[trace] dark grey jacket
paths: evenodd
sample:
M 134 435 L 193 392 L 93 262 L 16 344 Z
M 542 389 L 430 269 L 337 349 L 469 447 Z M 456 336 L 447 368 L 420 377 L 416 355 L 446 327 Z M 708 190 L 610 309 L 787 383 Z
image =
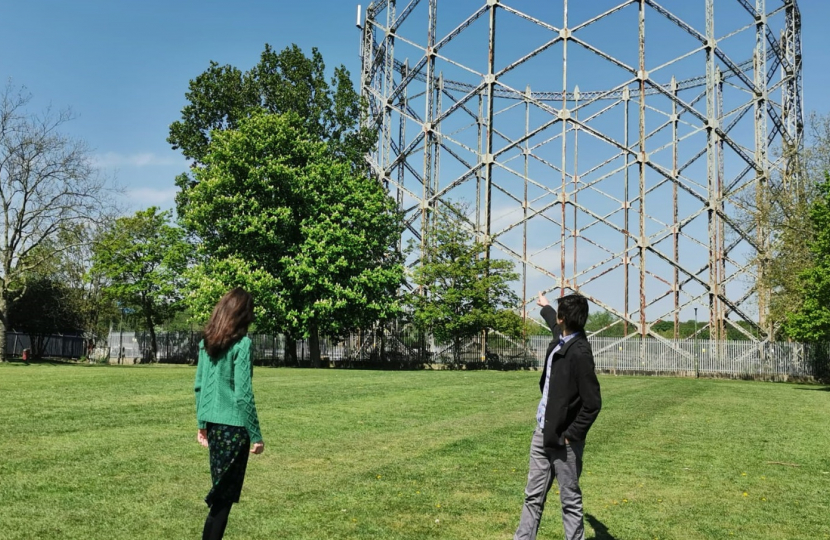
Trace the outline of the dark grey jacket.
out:
M 600 387 L 595 372 L 595 366 L 591 347 L 584 333 L 580 333 L 562 346 L 552 359 L 550 380 L 545 414 L 544 433 L 544 447 L 553 448 L 564 446 L 566 437 L 569 441 L 584 441 L 591 426 L 597 418 L 601 408 L 601 398 Z M 544 359 L 542 374 L 540 380 L 540 390 L 544 390 L 548 356 L 559 342 L 561 330 L 556 320 L 556 312 L 551 306 L 544 306 L 540 312 L 553 333 L 554 339 L 549 345 Z

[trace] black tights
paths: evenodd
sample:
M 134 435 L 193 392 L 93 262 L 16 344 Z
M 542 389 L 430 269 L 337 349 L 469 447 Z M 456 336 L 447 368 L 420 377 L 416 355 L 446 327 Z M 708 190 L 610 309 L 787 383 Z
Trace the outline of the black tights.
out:
M 221 500 L 217 500 L 211 506 L 204 525 L 202 540 L 222 540 L 227 523 L 229 514 L 233 503 Z

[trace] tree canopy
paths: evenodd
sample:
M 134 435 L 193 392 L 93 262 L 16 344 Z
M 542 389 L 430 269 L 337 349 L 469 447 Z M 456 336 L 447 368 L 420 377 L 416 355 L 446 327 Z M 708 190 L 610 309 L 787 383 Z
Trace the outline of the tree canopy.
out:
M 438 211 L 423 248 L 422 263 L 414 269 L 413 279 L 416 289 L 410 296 L 413 322 L 420 329 L 432 332 L 437 344 L 453 343 L 456 356 L 460 354 L 460 342 L 491 329 L 516 338 L 522 335 L 523 319 L 513 311 L 519 304 L 519 300 L 510 283 L 518 279 L 512 261 L 501 259 L 488 259 L 484 257 L 485 246 L 475 239 L 474 235 L 460 217 L 465 209 L 447 205 Z
M 330 82 L 326 80 L 324 61 L 319 51 L 314 47 L 309 58 L 295 43 L 278 53 L 267 43 L 258 63 L 246 72 L 234 66 L 211 62 L 207 70 L 189 82 L 189 91 L 185 94 L 188 104 L 183 108 L 181 119 L 171 123 L 168 142 L 193 162 L 195 167 L 202 165 L 214 133 L 237 128 L 243 120 L 258 112 L 273 114 L 295 113 L 301 120 L 305 131 L 314 139 L 325 142 L 333 155 L 358 168 L 365 169 L 364 156 L 372 149 L 377 139 L 376 131 L 360 126 L 365 105 L 352 84 L 348 70 L 342 65 L 336 68 Z M 182 191 L 177 200 L 179 205 L 186 204 L 188 189 L 196 179 L 184 173 L 176 181 Z
M 786 183 L 783 178 L 776 178 L 769 186 L 769 193 L 759 199 L 762 204 L 755 205 L 749 201 L 751 219 L 764 226 L 771 233 L 768 249 L 760 255 L 757 263 L 763 270 L 758 283 L 758 290 L 769 297 L 769 324 L 763 330 L 770 332 L 775 338 L 785 337 L 798 340 L 830 339 L 830 331 L 821 337 L 821 319 L 809 321 L 805 318 L 808 312 L 820 317 L 821 313 L 814 304 L 817 299 L 815 295 L 821 291 L 821 282 L 822 220 L 821 215 L 826 201 L 826 174 L 830 169 L 830 115 L 813 115 L 809 119 L 804 148 L 790 150 L 795 153 L 789 158 L 796 164 L 793 175 Z
M 118 218 L 111 229 L 105 232 L 94 245 L 93 260 L 93 272 L 106 276 L 110 281 L 105 290 L 107 295 L 118 302 L 122 308 L 133 310 L 144 327 L 151 334 L 151 349 L 154 359 L 158 350 L 155 334 L 155 327 L 167 320 L 183 308 L 184 274 L 190 256 L 191 246 L 184 241 L 185 231 L 170 224 L 172 213 L 151 207 L 131 216 Z
M 195 315 L 203 319 L 218 297 L 231 286 L 243 285 L 257 296 L 258 329 L 284 333 L 291 338 L 312 337 L 312 357 L 318 359 L 317 335 L 337 335 L 393 316 L 398 312 L 397 289 L 404 275 L 400 258 L 394 247 L 402 229 L 400 213 L 381 185 L 369 176 L 364 156 L 374 147 L 376 132 L 361 125 L 366 109 L 344 66 L 337 67 L 328 82 L 322 55 L 314 48 L 309 57 L 295 44 L 278 52 L 266 45 L 258 63 L 247 71 L 211 62 L 207 70 L 190 82 L 181 119 L 171 124 L 168 142 L 193 162 L 189 173 L 178 176 L 177 210 L 182 226 L 199 241 L 198 263 L 190 270 L 190 299 Z
M 812 259 L 809 265 L 798 274 L 795 286 L 803 301 L 794 309 L 788 312 L 784 327 L 786 334 L 794 339 L 801 341 L 820 341 L 830 339 L 830 174 L 825 173 L 825 180 L 816 186 L 818 195 L 810 206 L 808 217 L 813 233 L 808 245 Z
M 282 333 L 294 338 L 338 335 L 394 316 L 399 311 L 396 293 L 403 280 L 403 267 L 395 246 L 403 226 L 394 200 L 389 197 L 381 184 L 330 154 L 328 146 L 306 130 L 304 119 L 292 111 L 281 115 L 260 113 L 240 121 L 237 129 L 214 133 L 201 167 L 193 170 L 195 182 L 179 215 L 183 225 L 200 239 L 198 264 L 190 271 L 191 297 L 195 312 L 204 318 L 221 294 L 233 286 L 240 285 L 253 292 L 257 306 L 257 328 Z

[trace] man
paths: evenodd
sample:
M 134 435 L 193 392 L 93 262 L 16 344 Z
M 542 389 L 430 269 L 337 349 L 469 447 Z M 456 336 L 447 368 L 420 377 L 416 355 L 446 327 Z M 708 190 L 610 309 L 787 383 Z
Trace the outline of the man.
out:
M 541 308 L 541 313 L 555 337 L 547 349 L 540 384 L 542 395 L 537 411 L 537 426 L 531 441 L 529 473 L 521 519 L 513 540 L 535 540 L 547 495 L 554 478 L 558 479 L 563 522 L 566 540 L 584 540 L 582 497 L 579 485 L 586 435 L 601 410 L 600 387 L 596 376 L 592 350 L 583 330 L 589 313 L 586 297 L 573 293 L 558 300 L 558 315 L 545 297 L 540 293 L 537 303 Z

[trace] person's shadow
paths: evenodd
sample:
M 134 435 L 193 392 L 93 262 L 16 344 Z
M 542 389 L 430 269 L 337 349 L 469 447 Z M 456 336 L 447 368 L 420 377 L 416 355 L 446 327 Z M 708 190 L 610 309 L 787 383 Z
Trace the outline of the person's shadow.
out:
M 593 516 L 589 514 L 586 514 L 586 519 L 595 532 L 594 540 L 616 540 L 616 538 L 612 535 L 607 527 L 603 523 Z

